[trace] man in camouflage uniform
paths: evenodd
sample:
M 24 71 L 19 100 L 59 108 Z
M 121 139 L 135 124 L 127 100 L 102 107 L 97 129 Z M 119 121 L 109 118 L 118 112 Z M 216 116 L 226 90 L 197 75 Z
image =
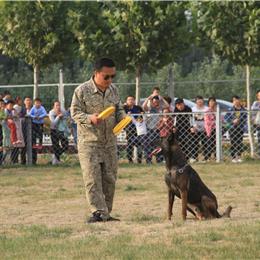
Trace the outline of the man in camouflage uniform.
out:
M 114 62 L 110 59 L 106 58 L 102 58 L 96 62 L 94 74 L 90 80 L 82 84 L 75 89 L 71 106 L 71 115 L 77 124 L 78 128 L 78 152 L 86 191 L 86 195 L 92 215 L 87 221 L 87 223 L 116 220 L 109 215 L 112 209 L 115 185 L 117 174 L 117 158 L 116 137 L 112 131 L 116 124 L 125 117 L 125 113 L 121 104 L 118 93 L 117 88 L 112 84 L 112 80 L 115 75 L 116 71 Z M 115 106 L 116 112 L 104 120 L 98 118 L 98 114 L 110 106 Z

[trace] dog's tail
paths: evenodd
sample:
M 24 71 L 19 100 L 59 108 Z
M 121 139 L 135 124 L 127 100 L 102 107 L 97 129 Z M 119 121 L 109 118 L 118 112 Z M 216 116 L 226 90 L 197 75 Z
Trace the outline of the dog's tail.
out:
M 228 206 L 224 213 L 221 215 L 221 217 L 226 218 L 230 218 L 230 215 L 232 210 L 232 206 Z

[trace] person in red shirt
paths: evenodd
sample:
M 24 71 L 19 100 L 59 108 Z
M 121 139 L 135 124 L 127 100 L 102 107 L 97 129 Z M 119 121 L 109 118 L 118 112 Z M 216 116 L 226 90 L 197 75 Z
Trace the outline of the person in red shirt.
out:
M 173 131 L 174 125 L 173 117 L 170 115 L 168 114 L 171 113 L 171 112 L 169 108 L 165 108 L 164 110 L 163 108 L 163 114 L 165 114 L 161 117 L 157 127 L 159 129 L 160 133 L 160 137 L 165 137 L 167 136 Z

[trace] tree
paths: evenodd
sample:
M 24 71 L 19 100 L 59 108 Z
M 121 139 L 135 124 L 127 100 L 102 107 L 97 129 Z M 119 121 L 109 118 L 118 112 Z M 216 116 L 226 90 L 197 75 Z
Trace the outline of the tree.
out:
M 140 95 L 140 81 L 142 73 L 145 71 L 153 72 L 168 64 L 182 53 L 188 46 L 188 38 L 187 21 L 185 13 L 185 3 L 175 2 L 161 2 L 157 1 L 147 2 L 121 1 L 116 2 L 94 3 L 100 7 L 99 11 L 102 16 L 101 20 L 96 16 L 95 25 L 90 29 L 90 17 L 83 17 L 83 7 L 78 12 L 78 17 L 83 19 L 74 20 L 74 31 L 80 44 L 80 48 L 81 52 L 86 58 L 91 59 L 102 56 L 111 56 L 116 62 L 119 68 L 130 72 L 134 72 L 136 77 L 136 100 L 139 101 Z M 90 3 L 81 3 L 86 9 L 90 8 Z
M 255 66 L 260 65 L 260 32 L 259 28 L 260 24 L 260 3 L 255 1 L 244 1 L 240 2 L 224 1 L 199 3 L 199 15 L 198 24 L 200 29 L 209 37 L 213 44 L 216 52 L 227 58 L 235 64 L 245 66 L 246 72 L 247 105 L 248 110 L 250 110 L 251 104 L 250 81 L 250 66 Z M 248 121 L 248 127 L 250 140 L 251 156 L 254 154 L 252 132 L 251 127 L 250 114 L 249 112 Z
M 70 55 L 73 51 L 73 43 L 74 39 L 72 34 L 68 31 L 67 26 L 66 15 L 70 4 L 65 2 L 48 2 L 37 1 L 33 2 L 0 2 L 0 48 L 5 55 L 24 59 L 27 63 L 33 66 L 34 70 L 34 82 L 35 86 L 34 91 L 34 97 L 38 96 L 39 71 L 41 67 L 45 67 L 56 62 L 61 62 L 65 59 L 70 57 Z

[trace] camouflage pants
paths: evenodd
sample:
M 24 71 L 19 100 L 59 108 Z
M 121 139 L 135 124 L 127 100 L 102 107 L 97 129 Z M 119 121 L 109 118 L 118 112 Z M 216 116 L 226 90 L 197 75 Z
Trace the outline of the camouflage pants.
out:
M 117 150 L 116 146 L 112 147 L 102 147 L 90 146 L 87 144 L 83 144 L 79 143 L 78 147 L 78 151 L 80 163 L 83 175 L 84 185 L 85 183 L 86 196 L 89 203 L 90 211 L 93 213 L 97 211 L 101 212 L 104 216 L 108 216 L 112 210 L 114 194 L 115 190 L 115 185 L 117 174 Z

